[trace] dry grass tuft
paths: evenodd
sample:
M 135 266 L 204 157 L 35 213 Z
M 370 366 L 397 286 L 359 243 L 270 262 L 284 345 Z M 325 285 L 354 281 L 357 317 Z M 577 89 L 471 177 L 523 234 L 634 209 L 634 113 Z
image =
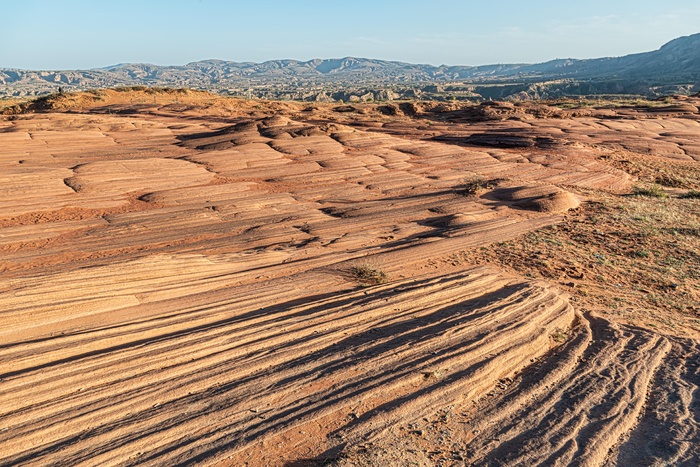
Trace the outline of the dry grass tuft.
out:
M 374 263 L 370 262 L 364 262 L 364 263 L 351 267 L 351 272 L 354 278 L 363 284 L 368 285 L 375 285 L 384 283 L 389 280 L 389 276 L 381 267 Z
M 475 195 L 484 190 L 489 189 L 495 188 L 502 179 L 487 180 L 482 177 L 478 175 L 467 176 L 463 181 L 463 191 L 466 196 Z
M 652 184 L 650 185 L 637 185 L 633 187 L 633 194 L 636 196 L 643 196 L 657 198 L 665 198 L 668 196 L 661 186 L 657 184 Z

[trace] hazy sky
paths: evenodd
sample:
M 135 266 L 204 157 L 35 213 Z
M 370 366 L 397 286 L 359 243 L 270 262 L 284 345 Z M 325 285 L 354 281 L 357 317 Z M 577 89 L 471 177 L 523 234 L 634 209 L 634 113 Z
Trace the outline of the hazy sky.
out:
M 141 62 L 177 65 L 199 60 L 213 58 L 235 61 L 261 61 L 286 58 L 305 60 L 316 58 L 364 57 L 432 64 L 473 65 L 496 63 L 539 62 L 559 58 L 588 58 L 622 55 L 656 49 L 673 38 L 700 32 L 700 0 L 590 0 L 571 2 L 563 0 L 493 0 L 489 1 L 407 0 L 396 1 L 272 0 L 242 1 L 204 0 L 99 0 L 0 0 L 3 19 L 0 31 L 0 67 L 34 69 L 86 69 L 127 62 Z

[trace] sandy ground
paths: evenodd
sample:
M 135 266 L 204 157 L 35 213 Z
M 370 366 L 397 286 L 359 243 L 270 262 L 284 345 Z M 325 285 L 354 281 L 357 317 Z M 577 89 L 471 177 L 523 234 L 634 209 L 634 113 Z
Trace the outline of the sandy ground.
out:
M 50 111 L 4 116 L 0 127 L 0 465 L 342 465 L 698 465 L 700 461 L 700 351 L 697 307 L 698 280 L 690 274 L 680 288 L 688 308 L 653 308 L 676 323 L 663 328 L 632 321 L 596 298 L 619 293 L 602 286 L 584 295 L 606 271 L 582 274 L 565 261 L 580 250 L 545 250 L 551 262 L 535 261 L 525 239 L 559 225 L 571 232 L 602 195 L 622 201 L 639 181 L 660 174 L 678 181 L 673 197 L 698 187 L 700 119 L 696 98 L 663 108 L 564 111 L 535 105 L 526 109 L 491 103 L 475 109 L 369 105 L 351 107 L 215 100 L 196 93 L 192 98 L 105 92 L 100 99 L 76 98 Z M 688 223 L 668 248 L 684 247 L 690 263 L 697 260 L 697 229 Z M 686 222 L 693 222 L 698 200 L 683 203 Z M 562 277 L 551 271 L 559 257 Z

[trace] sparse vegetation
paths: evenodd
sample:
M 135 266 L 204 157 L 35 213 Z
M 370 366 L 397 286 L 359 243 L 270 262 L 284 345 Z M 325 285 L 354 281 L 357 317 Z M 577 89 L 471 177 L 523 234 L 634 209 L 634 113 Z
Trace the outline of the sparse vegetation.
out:
M 550 335 L 551 338 L 558 344 L 560 344 L 566 342 L 568 336 L 564 329 L 556 328 Z
M 488 187 L 488 182 L 484 179 L 478 175 L 474 175 L 464 179 L 464 193 L 467 195 L 475 195 Z
M 355 279 L 366 285 L 376 285 L 384 283 L 389 280 L 388 274 L 379 266 L 372 262 L 367 261 L 358 265 L 356 265 L 351 268 L 351 272 Z
M 633 188 L 633 194 L 636 196 L 643 196 L 657 198 L 665 198 L 668 196 L 661 186 L 657 184 L 652 184 L 650 185 L 635 185 Z
M 697 267 L 700 262 L 700 211 L 695 200 L 680 197 L 618 196 L 590 190 L 585 196 L 596 201 L 586 203 L 569 214 L 563 224 L 542 229 L 526 234 L 518 239 L 497 244 L 485 249 L 463 253 L 458 259 L 469 260 L 477 264 L 493 263 L 531 277 L 541 277 L 565 286 L 573 293 L 573 301 L 580 307 L 604 310 L 634 324 L 677 333 L 684 327 L 690 327 L 695 332 L 700 331 L 700 322 L 688 320 L 700 313 L 700 274 Z
M 639 179 L 641 184 L 656 184 L 673 188 L 700 189 L 700 168 L 696 162 L 675 162 L 671 164 L 661 158 L 632 156 L 628 153 L 614 151 L 600 156 L 606 163 Z
M 549 105 L 566 110 L 591 109 L 613 109 L 625 107 L 636 107 L 645 109 L 662 107 L 670 105 L 674 103 L 673 99 L 668 97 L 661 99 L 650 99 L 640 95 L 628 94 L 624 94 L 597 96 L 582 95 L 577 98 L 563 98 L 544 101 Z

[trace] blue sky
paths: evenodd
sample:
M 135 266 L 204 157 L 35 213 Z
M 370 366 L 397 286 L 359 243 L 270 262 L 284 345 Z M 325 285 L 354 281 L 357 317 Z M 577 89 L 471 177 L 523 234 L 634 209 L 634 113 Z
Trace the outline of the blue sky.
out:
M 543 0 L 450 1 L 446 0 L 403 1 L 263 0 L 252 1 L 186 0 L 153 1 L 143 0 L 101 1 L 57 0 L 0 0 L 4 20 L 0 29 L 0 67 L 32 69 L 87 69 L 127 62 L 140 62 L 177 65 L 210 58 L 238 61 L 260 61 L 285 58 L 304 60 L 315 58 L 364 57 L 432 64 L 473 65 L 496 63 L 533 63 L 559 58 L 588 58 L 622 55 L 656 49 L 673 38 L 700 32 L 700 0 L 589 0 L 576 2 Z

